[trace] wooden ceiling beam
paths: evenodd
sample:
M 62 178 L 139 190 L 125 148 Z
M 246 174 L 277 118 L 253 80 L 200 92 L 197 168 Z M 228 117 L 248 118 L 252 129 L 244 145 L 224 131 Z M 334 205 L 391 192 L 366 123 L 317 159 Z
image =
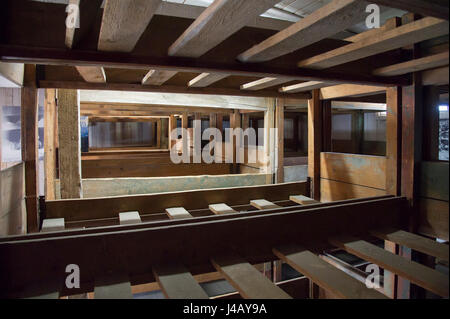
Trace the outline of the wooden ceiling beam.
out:
M 384 25 L 379 28 L 377 28 L 371 29 L 344 39 L 345 41 L 352 42 L 356 42 L 372 37 L 377 36 L 385 32 L 396 28 L 401 25 L 401 19 L 398 17 L 394 17 L 392 18 L 387 20 Z
M 345 97 L 359 97 L 368 95 L 372 95 L 382 93 L 386 91 L 386 87 L 373 86 L 357 85 L 350 85 L 344 84 L 346 85 L 339 85 L 327 87 L 320 89 L 320 97 L 324 100 L 329 99 L 333 99 Z
M 371 0 L 372 3 L 376 3 L 382 5 L 393 8 L 401 9 L 410 12 L 426 16 L 436 17 L 437 18 L 449 20 L 449 0 L 432 0 L 434 1 L 426 0 Z
M 162 1 L 160 0 L 106 0 L 105 4 L 98 45 L 98 51 L 104 51 L 131 52 L 134 48 Z
M 374 75 L 383 76 L 391 76 L 402 75 L 415 72 L 422 71 L 439 67 L 445 66 L 449 64 L 449 51 L 441 53 L 409 61 L 376 69 L 373 73 Z
M 315 89 L 319 89 L 325 87 L 335 85 L 336 83 L 329 82 L 313 81 L 307 81 L 309 82 L 305 82 L 288 86 L 280 88 L 279 91 L 283 93 L 296 93 L 310 91 Z
M 142 85 L 162 85 L 178 73 L 176 71 L 156 70 L 150 70 L 145 76 L 142 81 Z
M 106 83 L 106 75 L 103 67 L 96 67 L 82 66 L 78 66 L 76 67 L 75 67 L 84 80 L 89 83 Z
M 253 91 L 260 90 L 278 85 L 291 81 L 290 79 L 282 78 L 277 78 L 267 77 L 258 80 L 241 85 L 241 90 L 248 90 Z
M 398 49 L 409 45 L 445 35 L 449 34 L 449 25 L 448 21 L 428 17 L 407 24 L 373 37 L 364 39 L 360 41 L 346 45 L 342 47 L 301 61 L 297 64 L 300 68 L 321 69 L 329 68 L 392 50 Z
M 228 74 L 208 73 L 203 73 L 198 76 L 190 81 L 188 84 L 189 87 L 206 87 L 227 77 L 228 77 Z
M 335 0 L 330 3 L 315 11 L 286 29 L 281 31 L 255 46 L 254 46 L 237 57 L 242 62 L 259 62 L 272 60 L 278 57 L 285 55 L 332 36 L 364 20 L 367 2 L 358 0 Z

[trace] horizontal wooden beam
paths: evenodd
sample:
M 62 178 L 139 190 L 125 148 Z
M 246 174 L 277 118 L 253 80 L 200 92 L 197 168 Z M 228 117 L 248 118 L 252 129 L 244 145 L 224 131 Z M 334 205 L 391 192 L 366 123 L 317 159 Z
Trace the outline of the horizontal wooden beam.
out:
M 285 83 L 290 81 L 289 79 L 281 78 L 275 78 L 267 77 L 241 85 L 241 90 L 259 90 L 271 87 Z
M 91 83 L 106 83 L 106 75 L 103 67 L 97 67 L 81 66 L 77 66 L 76 69 L 86 82 Z
M 188 86 L 191 87 L 206 87 L 227 77 L 229 76 L 226 74 L 201 73 L 203 74 L 201 74 L 190 81 L 189 80 Z
M 127 53 L 89 51 L 65 50 L 49 48 L 41 48 L 18 46 L 10 46 L 0 45 L 0 60 L 9 62 L 39 64 L 85 66 L 99 66 L 117 68 L 156 70 L 166 70 L 193 73 L 222 73 L 237 76 L 260 77 L 258 78 L 273 77 L 277 78 L 284 77 L 291 80 L 308 81 L 336 81 L 342 83 L 349 83 L 373 85 L 409 85 L 410 81 L 407 77 L 379 77 L 371 75 L 354 75 L 338 72 L 290 68 L 281 68 L 263 64 L 248 64 L 236 63 L 226 64 L 203 62 L 197 59 L 165 57 L 165 58 L 132 55 Z
M 441 53 L 417 59 L 380 68 L 373 71 L 373 75 L 384 76 L 393 76 L 422 71 L 435 68 L 444 66 L 449 64 L 449 51 Z
M 155 70 L 150 70 L 145 76 L 142 81 L 142 85 L 161 85 L 168 81 L 169 80 L 178 73 L 175 71 Z
M 386 87 L 373 86 L 357 85 L 352 85 L 339 85 L 327 87 L 320 89 L 321 99 L 325 100 L 326 99 L 333 99 L 347 97 L 358 97 L 383 93 L 386 91 Z
M 371 0 L 371 2 L 393 8 L 396 8 L 422 15 L 435 17 L 437 18 L 449 20 L 449 2 L 446 0 L 432 0 L 434 1 L 426 0 Z
M 368 38 L 358 42 L 349 44 L 334 50 L 300 61 L 297 65 L 302 68 L 319 69 L 324 69 L 354 61 L 371 56 L 392 50 L 397 49 L 416 43 L 446 35 L 449 33 L 449 26 L 448 21 L 427 17 L 385 32 L 375 37 Z
M 279 89 L 279 92 L 286 93 L 296 93 L 310 91 L 315 89 L 319 89 L 325 87 L 335 85 L 336 83 L 327 82 L 327 83 L 319 81 L 309 81 L 307 82 L 300 83 L 298 84 L 294 84 L 289 86 L 283 87 Z

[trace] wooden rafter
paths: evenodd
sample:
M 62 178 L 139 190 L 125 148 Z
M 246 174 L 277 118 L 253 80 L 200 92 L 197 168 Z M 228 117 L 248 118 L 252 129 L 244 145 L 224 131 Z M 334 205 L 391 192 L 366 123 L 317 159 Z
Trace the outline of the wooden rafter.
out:
M 357 85 L 353 85 L 347 84 L 349 85 L 339 85 L 327 87 L 320 89 L 320 96 L 322 100 L 330 99 L 334 99 L 344 97 L 358 97 L 377 94 L 382 93 L 386 91 L 386 87 L 373 86 Z
M 434 18 L 423 18 L 423 19 L 412 22 L 384 33 L 372 38 L 368 38 L 358 42 L 346 45 L 340 48 L 309 58 L 299 62 L 298 66 L 302 68 L 321 69 L 328 68 L 357 60 L 384 52 L 404 47 L 416 43 L 445 35 L 449 33 L 449 25 L 447 21 Z
M 203 73 L 198 76 L 190 81 L 189 80 L 188 86 L 191 87 L 206 87 L 227 77 L 229 75 L 225 74 L 221 74 L 215 73 L 216 74 L 207 73 Z
M 310 82 L 305 82 L 288 86 L 280 88 L 279 91 L 285 93 L 295 93 L 308 91 L 334 85 L 335 83 L 330 82 L 312 81 L 308 81 Z
M 77 66 L 76 69 L 86 82 L 91 83 L 106 83 L 106 75 L 103 67 L 97 67 L 81 66 Z
M 258 80 L 241 85 L 241 89 L 244 90 L 251 90 L 251 91 L 264 89 L 267 88 L 282 84 L 290 81 L 289 79 L 281 78 L 275 78 L 267 77 Z
M 142 81 L 142 85 L 161 85 L 168 81 L 170 79 L 175 75 L 178 73 L 175 71 L 155 70 L 150 70 L 145 76 Z

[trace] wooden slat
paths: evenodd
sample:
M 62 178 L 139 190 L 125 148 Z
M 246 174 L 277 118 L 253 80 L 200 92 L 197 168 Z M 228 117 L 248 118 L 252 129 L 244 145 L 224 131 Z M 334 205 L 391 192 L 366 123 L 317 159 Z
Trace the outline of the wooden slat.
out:
M 358 299 L 385 299 L 385 296 L 373 289 L 369 289 L 362 283 L 344 272 L 339 270 L 309 251 L 301 248 L 276 248 L 272 250 L 276 256 L 299 272 L 312 280 L 316 284 L 328 291 L 341 298 Z
M 178 219 L 193 218 L 193 217 L 185 208 L 181 207 L 176 207 L 178 208 L 168 208 L 164 211 L 166 211 L 166 213 L 170 219 Z
M 103 13 L 103 17 L 100 32 L 98 44 L 98 51 L 104 51 L 131 52 L 147 27 L 154 14 L 162 2 L 161 0 L 106 0 Z
M 134 212 L 127 212 L 119 213 L 119 220 L 121 225 L 125 225 L 141 223 L 141 219 L 139 214 L 140 213 L 136 211 Z
M 351 84 L 342 84 L 340 85 L 332 86 L 321 88 L 320 91 L 321 99 L 333 99 L 345 97 L 360 97 L 377 94 L 383 93 L 386 91 L 386 87 L 378 86 L 357 85 Z
M 229 75 L 225 74 L 219 74 L 203 73 L 201 74 L 190 81 L 189 80 L 188 86 L 191 87 L 206 87 L 227 77 Z
M 237 213 L 236 211 L 227 205 L 223 203 L 219 204 L 217 204 L 209 205 L 209 208 L 213 213 L 217 215 L 228 214 Z
M 79 95 L 76 90 L 58 90 L 58 119 L 59 141 L 59 173 L 61 189 L 61 199 L 76 198 L 82 198 L 81 172 L 81 160 L 80 139 L 80 116 Z
M 167 52 L 171 56 L 194 57 L 200 57 L 246 25 L 248 21 L 259 16 L 277 3 L 279 0 L 249 0 L 245 1 L 225 0 L 216 0 L 208 7 L 178 39 L 173 43 Z
M 299 62 L 298 66 L 303 68 L 322 69 L 328 68 L 364 58 L 384 52 L 404 47 L 416 43 L 445 35 L 449 33 L 449 26 L 447 21 L 428 17 L 407 24 L 372 38 L 365 39 L 325 53 L 309 58 Z
M 279 206 L 267 200 L 263 199 L 257 199 L 259 200 L 254 200 L 250 201 L 250 205 L 260 210 L 276 208 L 279 208 Z
M 292 195 L 288 198 L 292 201 L 298 204 L 303 205 L 307 205 L 316 204 L 320 203 L 320 202 L 308 197 L 301 195 Z
M 121 283 L 101 285 L 96 286 L 94 290 L 94 295 L 95 299 L 132 299 L 133 297 L 131 290 L 131 286 L 130 282 L 121 282 Z
M 214 266 L 236 290 L 238 290 L 241 296 L 246 299 L 293 299 L 273 283 L 266 277 L 250 264 L 237 256 L 227 256 L 225 257 L 214 257 L 211 261 Z
M 178 73 L 176 71 L 158 70 L 150 70 L 145 76 L 142 81 L 142 85 L 158 85 L 158 86 L 163 84 L 169 80 Z
M 266 77 L 258 80 L 254 81 L 241 85 L 241 90 L 249 90 L 253 91 L 255 90 L 259 90 L 282 84 L 291 81 L 289 80 L 291 79 Z
M 91 83 L 106 83 L 106 75 L 103 67 L 95 67 L 81 66 L 77 66 L 75 67 L 80 74 L 86 82 Z
M 162 291 L 166 298 L 173 299 L 209 299 L 209 297 L 189 271 L 184 266 L 178 265 L 173 267 L 161 266 L 157 266 L 153 267 L 153 272 L 157 281 L 159 284 Z
M 63 230 L 65 229 L 65 222 L 64 218 L 56 218 L 54 219 L 44 219 L 42 225 L 41 232 L 51 232 Z
M 447 65 L 449 64 L 449 51 L 441 53 L 405 62 L 376 69 L 373 73 L 374 75 L 385 76 L 393 76 L 416 72 L 435 68 Z
M 449 297 L 449 281 L 447 276 L 435 270 L 409 260 L 403 257 L 391 253 L 383 249 L 362 240 L 352 239 L 340 239 L 330 239 L 330 243 L 354 255 L 366 260 L 407 279 L 409 281 L 443 297 Z
M 307 81 L 309 82 L 305 82 L 284 87 L 280 88 L 279 91 L 285 93 L 295 93 L 308 91 L 334 85 L 334 83 L 327 83 L 319 81 Z
M 424 237 L 401 230 L 388 229 L 386 230 L 377 230 L 371 231 L 371 234 L 381 239 L 390 241 L 400 245 L 408 247 L 412 249 L 423 253 L 443 260 L 449 262 L 449 246 Z
M 362 21 L 361 17 L 365 16 L 365 11 L 367 3 L 355 0 L 335 0 L 330 3 L 320 8 L 291 26 L 283 30 L 241 54 L 238 59 L 243 62 L 258 62 L 271 60 L 300 49 L 324 39 L 332 36 Z

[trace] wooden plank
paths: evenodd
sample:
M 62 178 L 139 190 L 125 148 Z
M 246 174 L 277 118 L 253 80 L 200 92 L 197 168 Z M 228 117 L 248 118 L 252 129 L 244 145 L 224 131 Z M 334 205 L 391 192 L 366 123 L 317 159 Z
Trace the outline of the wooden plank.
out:
M 218 257 L 214 257 L 211 261 L 214 266 L 236 290 L 238 290 L 241 296 L 246 299 L 293 299 L 250 264 L 237 256 L 231 255 L 230 256 Z
M 238 59 L 243 62 L 258 62 L 272 60 L 276 58 L 290 53 L 318 42 L 334 35 L 360 22 L 363 15 L 364 17 L 367 4 L 364 2 L 352 0 L 335 0 L 330 3 L 313 12 L 292 25 L 239 55 Z M 334 27 L 330 28 L 331 24 Z
M 281 207 L 267 200 L 263 199 L 259 199 L 257 200 L 252 200 L 250 201 L 250 205 L 260 210 L 270 209 L 277 208 Z
M 285 99 L 276 99 L 275 119 L 276 123 L 276 166 L 276 183 L 282 183 L 285 181 L 284 172 L 284 143 L 285 135 L 284 137 L 285 128 L 284 124 L 285 120 Z
M 401 105 L 401 87 L 393 87 L 387 89 L 386 94 L 387 105 L 386 128 L 386 150 L 385 173 L 386 179 L 385 186 L 387 194 L 396 195 L 400 195 L 401 179 L 400 173 L 401 171 Z
M 62 199 L 73 198 L 82 198 L 81 172 L 81 160 L 80 137 L 80 118 L 79 93 L 75 90 L 58 90 L 58 118 L 59 140 L 59 174 Z
M 248 90 L 252 91 L 264 89 L 282 84 L 283 84 L 290 81 L 289 79 L 281 78 L 277 78 L 267 77 L 265 78 L 264 78 L 241 85 L 241 90 Z
M 356 34 L 350 37 L 344 39 L 345 41 L 352 42 L 357 42 L 367 38 L 373 37 L 383 33 L 389 30 L 391 30 L 397 27 L 401 24 L 401 19 L 397 17 L 393 17 L 393 18 L 387 20 L 384 25 L 383 25 L 379 28 L 370 29 L 370 30 Z
M 400 245 L 408 247 L 412 249 L 448 262 L 449 260 L 449 249 L 448 245 L 443 244 L 433 240 L 404 231 L 400 230 L 390 229 L 383 230 L 377 230 L 371 231 L 371 234 L 381 239 L 390 241 Z
M 57 218 L 55 219 L 44 219 L 42 225 L 41 232 L 51 232 L 63 230 L 65 229 L 65 222 L 64 218 Z
M 320 193 L 321 189 L 320 182 L 320 154 L 322 146 L 321 144 L 322 140 L 322 128 L 321 124 L 322 120 L 321 106 L 319 94 L 319 90 L 315 89 L 312 94 L 314 96 L 308 102 L 308 176 L 311 180 L 312 185 L 311 190 L 311 197 L 316 200 L 320 200 Z
M 209 205 L 209 208 L 214 214 L 219 215 L 226 214 L 230 214 L 237 213 L 236 211 L 227 205 L 222 203 L 220 204 L 215 204 Z
M 158 70 L 150 70 L 145 76 L 142 81 L 142 85 L 155 85 L 159 86 L 163 84 L 169 80 L 178 73 L 176 71 Z
M 360 85 L 344 84 L 341 85 L 331 86 L 320 89 L 321 99 L 325 100 L 326 99 L 335 99 L 345 97 L 361 97 L 365 96 L 378 94 L 386 92 L 386 87 Z
M 125 212 L 119 213 L 119 217 L 120 225 L 125 225 L 141 223 L 141 219 L 138 211 L 134 212 Z
M 362 240 L 352 239 L 337 239 L 330 239 L 330 243 L 352 254 L 368 261 L 376 264 L 385 269 L 395 273 L 416 284 L 440 296 L 445 297 L 449 297 L 449 285 L 448 276 L 445 275 L 435 270 L 409 260 L 403 257 L 391 253 L 383 249 Z
M 309 82 L 305 82 L 284 87 L 280 88 L 279 91 L 285 93 L 295 93 L 308 91 L 334 85 L 334 83 L 327 82 L 327 83 L 319 81 L 307 81 Z
M 196 57 L 200 57 L 246 25 L 249 20 L 259 16 L 272 7 L 279 1 L 275 0 L 252 0 L 244 1 L 222 0 L 218 0 L 213 2 L 171 46 L 168 51 L 169 56 Z
M 229 76 L 226 74 L 219 74 L 203 73 L 201 74 L 190 81 L 189 80 L 188 86 L 191 87 L 206 87 L 227 77 Z
M 305 196 L 301 195 L 291 195 L 289 198 L 289 200 L 301 205 L 307 205 L 316 204 L 320 203 L 320 202 Z
M 406 24 L 394 29 L 372 38 L 364 39 L 358 42 L 346 45 L 340 48 L 309 58 L 299 62 L 298 66 L 303 68 L 322 69 L 328 68 L 357 60 L 384 52 L 400 48 L 434 38 L 445 35 L 449 33 L 449 28 L 448 21 L 428 17 Z
M 330 202 L 338 200 L 342 200 L 360 198 L 364 198 L 376 196 L 382 196 L 386 194 L 386 191 L 374 188 L 341 182 L 325 179 L 321 179 L 321 202 Z
M 46 89 L 45 92 L 44 117 L 44 147 L 45 181 L 45 196 L 46 200 L 55 200 L 55 190 L 56 168 L 56 160 L 55 139 L 57 139 L 56 132 L 57 113 L 56 104 L 56 89 Z
M 427 0 L 376 0 L 372 2 L 388 7 L 401 9 L 410 12 L 416 13 L 421 15 L 430 16 L 443 19 L 449 20 L 449 5 L 448 1 L 444 0 L 429 1 Z
M 25 164 L 25 196 L 27 216 L 27 232 L 37 232 L 39 227 L 38 204 L 39 189 L 38 176 L 38 93 L 35 82 L 36 77 L 35 66 L 29 65 L 25 65 L 24 86 L 21 91 L 21 139 L 22 159 Z
M 193 217 L 185 208 L 181 207 L 176 207 L 178 208 L 169 208 L 165 209 L 166 214 L 167 214 L 170 219 L 178 219 L 193 218 Z
M 83 78 L 86 82 L 93 83 L 106 83 L 106 75 L 104 69 L 105 68 L 99 67 L 78 66 L 75 67 L 79 73 Z
M 79 22 L 79 28 L 66 28 L 65 43 L 67 48 L 71 49 L 75 48 L 86 35 L 91 32 L 98 14 L 103 1 L 101 0 L 70 0 L 69 4 L 78 6 Z M 74 14 L 74 12 L 71 13 Z M 73 25 L 76 26 L 76 24 Z
M 131 52 L 134 48 L 161 3 L 161 0 L 130 0 L 126 1 L 120 0 L 106 0 L 104 9 L 98 44 L 98 51 L 105 51 Z
M 386 190 L 386 158 L 381 156 L 375 156 L 337 153 L 320 153 L 320 166 L 321 178 L 353 184 L 375 188 L 382 190 Z
M 362 283 L 340 270 L 334 267 L 311 252 L 297 247 L 289 248 L 277 248 L 273 249 L 274 254 L 283 261 L 324 289 L 331 292 L 336 296 L 341 298 L 356 299 L 385 299 L 385 296 L 373 289 L 369 289 Z
M 439 67 L 445 66 L 449 64 L 449 51 L 444 52 L 433 55 L 417 59 L 414 59 L 409 61 L 388 66 L 376 69 L 373 72 L 374 75 L 385 76 L 391 76 L 402 75 L 410 73 L 422 71 Z
M 209 297 L 189 271 L 183 266 L 178 265 L 174 266 L 157 266 L 153 267 L 153 273 L 165 297 L 169 299 L 209 299 Z
M 121 283 L 109 284 L 95 286 L 94 295 L 94 299 L 134 299 L 131 290 L 131 286 L 130 282 L 119 282 Z

